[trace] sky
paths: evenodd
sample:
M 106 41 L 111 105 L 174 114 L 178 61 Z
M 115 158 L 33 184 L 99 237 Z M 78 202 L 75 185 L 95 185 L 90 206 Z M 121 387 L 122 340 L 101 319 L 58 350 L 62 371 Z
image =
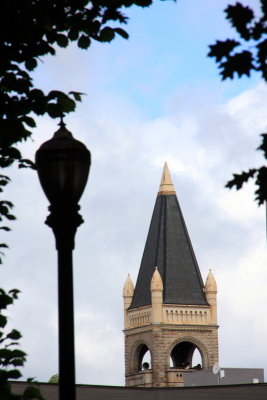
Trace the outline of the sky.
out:
M 267 279 L 265 240 L 266 230 L 265 209 L 255 203 L 253 182 L 239 192 L 223 188 L 233 174 L 264 163 L 261 153 L 255 150 L 260 144 L 259 134 L 266 131 L 266 87 L 259 76 L 221 82 L 214 60 L 207 57 L 208 45 L 235 35 L 224 18 L 223 10 L 229 2 L 224 0 L 179 0 L 162 2 L 157 0 L 149 9 L 126 10 L 130 18 L 127 28 L 130 40 L 117 39 L 111 44 L 94 43 L 87 52 L 71 46 L 66 50 L 58 49 L 56 57 L 44 57 L 34 75 L 36 86 L 46 91 L 54 89 L 87 93 L 75 113 L 66 117 L 67 128 L 91 150 L 92 164 L 88 183 L 80 203 L 84 223 L 77 231 L 74 258 L 75 321 L 76 347 L 76 383 L 111 385 L 124 385 L 123 310 L 122 289 L 128 273 L 136 280 L 164 163 L 167 161 L 204 281 L 211 267 L 218 287 L 219 354 L 221 367 L 267 368 L 267 323 L 265 308 L 267 301 L 266 283 Z M 34 171 L 11 168 L 12 182 L 6 190 L 6 198 L 14 202 L 17 221 L 12 224 L 12 231 L 3 237 L 10 247 L 1 270 L 1 287 L 6 289 L 17 288 L 21 290 L 20 298 L 9 310 L 9 328 L 19 329 L 23 335 L 20 346 L 29 354 L 23 372 L 23 380 L 32 377 L 45 383 L 57 370 L 57 258 L 52 231 L 45 224 L 48 204 Z M 40 118 L 31 140 L 21 146 L 24 156 L 33 159 L 35 152 L 44 141 L 50 139 L 57 128 L 57 121 L 46 118 Z M 250 5 L 258 6 L 258 1 L 249 0 Z

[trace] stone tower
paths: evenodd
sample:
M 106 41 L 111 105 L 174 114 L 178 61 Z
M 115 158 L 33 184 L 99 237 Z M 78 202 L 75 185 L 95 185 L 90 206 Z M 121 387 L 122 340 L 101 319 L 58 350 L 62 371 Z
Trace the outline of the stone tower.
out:
M 195 369 L 211 369 L 218 360 L 218 331 L 217 318 L 216 283 L 211 270 L 204 286 L 185 223 L 166 163 L 165 163 L 160 186 L 153 213 L 137 280 L 135 288 L 129 275 L 123 288 L 124 305 L 125 363 L 126 386 L 152 387 L 183 386 L 183 375 Z M 201 363 L 192 366 L 193 355 L 196 348 L 200 352 Z

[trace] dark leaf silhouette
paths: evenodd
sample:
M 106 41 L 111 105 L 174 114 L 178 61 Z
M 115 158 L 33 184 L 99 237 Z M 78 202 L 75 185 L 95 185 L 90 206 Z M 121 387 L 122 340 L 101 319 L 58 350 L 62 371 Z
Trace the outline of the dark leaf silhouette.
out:
M 230 5 L 226 8 L 225 13 L 226 11 L 226 18 L 230 21 L 232 25 L 237 31 L 240 35 L 240 36 L 246 40 L 248 40 L 251 38 L 250 31 L 248 27 L 248 25 L 254 18 L 254 14 L 253 10 L 249 7 L 244 6 L 240 3 L 238 2 L 234 5 Z
M 250 73 L 252 69 L 254 69 L 252 56 L 250 52 L 246 51 L 242 51 L 244 52 L 233 54 L 235 55 L 229 56 L 228 56 L 226 61 L 221 63 L 220 67 L 222 68 L 221 74 L 223 80 L 229 78 L 233 78 L 235 73 L 237 73 L 238 77 L 240 77 L 244 75 L 250 76 Z
M 233 179 L 229 181 L 226 185 L 226 187 L 232 189 L 230 188 L 236 187 L 237 191 L 238 190 L 244 185 L 242 184 L 246 183 L 251 177 L 252 179 L 257 171 L 256 169 L 252 169 L 247 172 L 243 172 L 239 174 L 233 174 Z
M 114 31 L 122 37 L 126 39 L 130 38 L 129 37 L 128 33 L 123 29 L 121 28 L 115 28 Z
M 221 61 L 224 57 L 228 57 L 234 48 L 238 46 L 240 43 L 234 40 L 228 40 L 224 41 L 216 41 L 216 44 L 214 45 L 210 45 L 210 51 L 208 54 L 209 57 L 215 57 L 216 61 L 217 62 Z
M 260 150 L 264 152 L 264 156 L 267 160 L 267 135 L 266 133 L 262 133 L 264 134 L 261 134 L 262 139 L 262 143 L 258 148 L 257 150 Z
M 114 29 L 113 29 L 109 27 L 105 27 L 100 31 L 99 40 L 103 42 L 111 42 L 114 38 L 115 36 Z
M 267 179 L 267 169 L 264 165 L 263 167 L 259 168 L 255 184 L 256 182 L 257 189 L 255 193 L 256 195 L 256 200 L 258 203 L 260 205 L 267 201 L 267 183 L 266 185 Z
M 91 41 L 89 37 L 85 35 L 81 35 L 78 41 L 78 47 L 80 47 L 82 49 L 87 49 L 90 45 Z
M 208 54 L 209 57 L 214 57 L 220 71 L 223 80 L 228 78 L 232 79 L 236 76 L 240 78 L 245 75 L 249 77 L 252 71 L 259 72 L 264 80 L 267 82 L 267 6 L 266 0 L 260 0 L 262 14 L 258 16 L 251 7 L 243 5 L 239 2 L 233 5 L 230 5 L 225 9 L 226 17 L 230 22 L 233 28 L 237 31 L 240 36 L 240 41 L 228 39 L 223 41 L 217 40 L 215 44 L 209 46 L 210 50 Z M 235 187 L 238 191 L 251 178 L 253 178 L 256 186 L 255 199 L 260 205 L 267 201 L 267 171 L 265 166 L 233 175 L 233 179 L 226 184 L 226 187 L 231 188 Z M 257 150 L 262 150 L 266 160 L 267 158 L 267 134 L 262 134 L 263 141 Z M 237 45 L 242 51 L 236 49 Z
M 263 79 L 267 81 L 267 39 L 266 39 L 257 44 L 257 49 L 257 57 L 256 55 L 258 66 L 258 70 L 261 72 Z

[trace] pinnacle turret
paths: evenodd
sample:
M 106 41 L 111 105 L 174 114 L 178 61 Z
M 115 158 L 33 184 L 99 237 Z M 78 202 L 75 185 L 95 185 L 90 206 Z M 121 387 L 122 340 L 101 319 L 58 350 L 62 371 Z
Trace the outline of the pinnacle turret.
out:
M 128 274 L 128 276 L 125 282 L 123 290 L 123 297 L 133 297 L 134 291 L 134 287 L 130 274 Z
M 206 279 L 205 286 L 205 292 L 213 292 L 217 293 L 217 286 L 216 281 L 212 272 L 210 268 L 208 275 Z
M 162 279 L 157 267 L 155 267 L 155 270 L 152 276 L 150 287 L 150 290 L 153 291 L 163 291 L 163 284 Z
M 213 324 L 217 324 L 217 286 L 216 281 L 213 274 L 211 270 L 209 270 L 205 285 L 205 290 L 206 298 L 208 302 L 211 307 L 211 321 Z

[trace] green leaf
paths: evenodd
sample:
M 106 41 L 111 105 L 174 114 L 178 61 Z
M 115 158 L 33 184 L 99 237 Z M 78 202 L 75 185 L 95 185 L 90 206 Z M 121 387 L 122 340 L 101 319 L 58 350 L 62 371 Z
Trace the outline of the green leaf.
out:
M 77 43 L 79 48 L 83 49 L 87 49 L 90 46 L 91 42 L 90 37 L 85 35 L 81 35 Z
M 214 45 L 210 45 L 210 51 L 208 54 L 209 57 L 215 57 L 216 61 L 216 62 L 220 62 L 223 58 L 229 56 L 232 50 L 239 45 L 240 45 L 240 43 L 234 40 L 228 40 L 230 39 L 223 41 L 216 41 L 216 44 Z
M 12 352 L 11 356 L 12 354 L 12 358 L 24 358 L 26 355 L 26 353 L 21 350 L 17 349 L 15 349 L 10 352 Z
M 266 23 L 260 20 L 261 21 L 256 22 L 253 27 L 252 30 L 252 35 L 254 40 L 259 40 L 264 33 L 265 32 L 265 28 L 264 25 Z
M 250 29 L 246 26 L 250 23 L 251 23 L 254 17 L 254 14 L 252 9 L 248 7 L 242 5 L 242 4 L 238 2 L 234 5 L 230 5 L 226 8 L 225 12 L 226 14 L 226 18 L 230 21 L 232 25 L 238 32 L 243 39 L 248 40 L 251 38 Z
M 4 309 L 9 305 L 13 303 L 13 299 L 9 296 L 6 294 L 1 294 L 0 297 L 0 309 Z
M 20 366 L 23 366 L 25 362 L 24 360 L 20 359 L 15 359 L 13 360 L 11 361 L 13 362 L 9 362 L 14 366 L 16 367 Z
M 22 375 L 19 370 L 9 370 L 11 371 L 7 371 L 7 375 L 9 379 L 19 379 Z
M 34 162 L 30 160 L 26 159 L 21 159 L 19 162 L 18 167 L 21 168 L 30 168 L 34 170 L 36 170 L 36 167 Z
M 68 37 L 62 34 L 57 34 L 56 39 L 57 44 L 61 47 L 63 47 L 63 48 L 68 46 L 69 40 L 68 42 Z
M 260 70 L 265 81 L 267 81 L 267 39 L 264 40 L 257 44 L 256 49 L 257 47 L 257 59 L 259 66 L 259 70 Z
M 0 327 L 2 328 L 6 326 L 7 322 L 7 317 L 3 315 L 0 313 Z M 1 305 L 0 308 L 2 308 Z
M 130 38 L 129 37 L 129 35 L 124 29 L 120 28 L 115 28 L 114 31 L 122 37 L 126 39 Z
M 7 335 L 7 338 L 14 340 L 17 340 L 21 338 L 21 336 L 20 332 L 14 329 Z
M 42 96 L 38 97 L 34 98 L 32 103 L 31 104 L 32 110 L 35 114 L 39 115 L 43 115 L 47 111 L 46 107 L 47 107 L 46 103 L 46 99 L 43 96 L 41 97 Z M 35 94 L 38 96 L 37 93 Z
M 52 375 L 48 382 L 51 383 L 59 383 L 59 374 L 56 374 Z
M 14 147 L 9 147 L 7 152 L 9 157 L 14 158 L 12 159 L 17 159 L 21 158 L 21 154 L 19 150 Z
M 150 6 L 152 4 L 152 0 L 135 0 L 135 2 L 134 2 L 137 6 L 146 7 Z
M 5 200 L 1 200 L 0 203 L 1 206 L 4 205 L 11 209 L 14 207 L 13 203 L 10 201 Z
M 25 116 L 21 118 L 21 120 L 22 122 L 27 124 L 29 126 L 33 128 L 36 127 L 36 124 L 33 118 L 31 117 Z
M 0 348 L 0 359 L 5 359 L 10 358 L 10 357 L 12 350 L 10 350 L 6 348 L 2 348 L 1 350 Z
M 262 150 L 264 152 L 264 156 L 267 160 L 267 133 L 263 133 L 265 134 L 261 134 L 262 138 L 262 144 L 256 149 L 258 150 Z
M 14 345 L 18 345 L 20 343 L 16 342 L 13 341 L 8 344 L 6 344 L 6 348 L 13 347 Z M 5 338 L 1 340 L 3 340 L 3 341 L 7 339 L 8 338 Z
M 9 220 L 15 220 L 16 218 L 14 215 L 10 214 L 5 214 L 5 218 L 7 218 Z
M 61 116 L 62 115 L 62 111 L 58 104 L 53 103 L 49 103 L 47 106 L 47 111 L 48 115 L 52 118 L 57 118 Z
M 82 97 L 81 96 L 86 94 L 81 92 L 76 92 L 72 91 L 68 93 L 71 95 L 73 95 L 73 96 L 75 100 L 76 101 L 82 102 L 80 101 L 82 101 Z
M 233 174 L 233 179 L 227 182 L 228 183 L 224 186 L 226 187 L 232 189 L 230 188 L 236 187 L 236 190 L 238 190 L 242 188 L 243 184 L 247 182 L 250 178 L 253 178 L 255 174 L 258 170 L 256 169 L 251 169 L 247 172 L 243 172 L 239 174 Z
M 222 67 L 221 73 L 223 81 L 224 80 L 228 78 L 233 79 L 235 73 L 237 73 L 238 77 L 240 77 L 244 75 L 250 76 L 250 74 L 251 70 L 255 69 L 253 62 L 253 57 L 250 51 L 244 51 L 228 57 L 227 61 L 224 62 L 220 64 L 221 69 Z
M 42 90 L 38 89 L 32 89 L 29 93 L 29 95 L 30 97 L 36 99 L 34 100 L 39 100 L 44 98 L 44 94 Z
M 47 98 L 48 100 L 57 99 L 61 97 L 67 96 L 62 92 L 57 90 L 53 90 L 49 92 L 47 96 Z
M 114 31 L 113 29 L 109 27 L 106 27 L 100 31 L 100 37 L 99 35 L 100 41 L 105 42 L 110 42 L 114 39 L 115 35 Z
M 69 97 L 65 95 L 65 96 L 58 98 L 58 103 L 61 108 L 61 113 L 62 111 L 67 113 L 75 110 L 76 104 L 74 100 L 73 100 Z
M 20 290 L 16 289 L 12 289 L 10 290 L 9 290 L 8 294 L 10 294 L 13 298 L 17 298 L 19 296 L 17 296 L 20 292 Z
M 71 29 L 68 34 L 68 38 L 72 41 L 76 41 L 78 39 L 79 35 L 79 31 L 76 29 Z
M 27 382 L 32 383 L 32 382 L 36 382 L 36 378 L 34 377 L 29 377 L 28 379 L 27 377 Z
M 11 181 L 9 177 L 5 175 L 0 175 L 0 185 L 5 185 Z
M 267 184 L 266 186 L 267 178 L 267 169 L 264 165 L 263 167 L 259 168 L 257 177 L 255 182 L 258 187 L 258 188 L 255 192 L 256 196 L 255 198 L 259 205 L 260 205 L 267 201 Z
M 35 58 L 31 58 L 33 59 L 30 59 L 25 62 L 25 66 L 27 69 L 27 70 L 31 71 L 35 69 L 37 65 L 37 62 Z

